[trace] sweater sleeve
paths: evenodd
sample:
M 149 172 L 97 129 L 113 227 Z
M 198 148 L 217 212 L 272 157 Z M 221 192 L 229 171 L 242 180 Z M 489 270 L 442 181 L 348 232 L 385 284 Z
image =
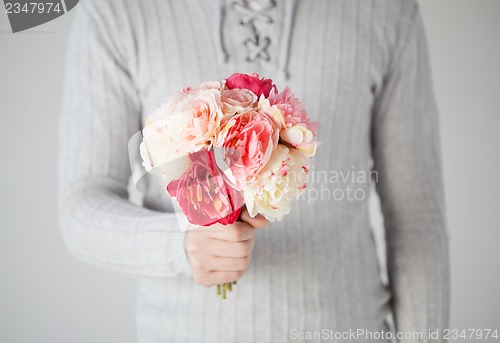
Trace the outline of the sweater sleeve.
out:
M 140 102 L 134 83 L 128 70 L 126 54 L 120 45 L 121 31 L 112 12 L 86 1 L 78 8 L 68 42 L 65 71 L 65 82 L 60 129 L 59 177 L 60 181 L 59 200 L 59 216 L 64 238 L 71 253 L 82 260 L 127 273 L 155 277 L 173 277 L 190 276 L 190 267 L 183 247 L 184 235 L 179 229 L 175 214 L 156 212 L 132 204 L 128 199 L 127 187 L 131 172 L 128 157 L 128 141 L 134 133 L 140 130 Z
M 402 19 L 403 26 L 399 33 L 400 37 L 381 91 L 377 97 L 373 120 L 373 147 L 374 167 L 378 175 L 377 190 L 380 196 L 386 231 L 389 279 L 393 295 L 393 310 L 397 332 L 422 332 L 425 340 L 428 330 L 444 329 L 448 326 L 449 306 L 449 277 L 448 238 L 446 228 L 437 113 L 433 92 L 425 35 L 421 16 L 416 2 L 411 2 L 413 7 L 407 19 Z

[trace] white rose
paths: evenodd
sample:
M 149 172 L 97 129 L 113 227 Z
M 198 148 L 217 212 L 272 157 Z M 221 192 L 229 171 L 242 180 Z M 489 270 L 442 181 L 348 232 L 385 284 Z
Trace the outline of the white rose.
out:
M 312 132 L 303 124 L 296 124 L 296 125 L 280 130 L 280 138 L 285 142 L 296 148 L 306 156 L 311 157 L 315 155 L 318 143 L 313 140 L 314 136 Z
M 170 181 L 179 177 L 189 168 L 191 162 L 188 156 L 176 149 L 167 130 L 168 119 L 164 118 L 151 123 L 143 128 L 143 141 L 140 146 L 140 154 L 143 160 L 143 165 L 149 173 L 160 175 L 164 181 Z
M 248 187 L 243 192 L 247 208 L 251 216 L 254 217 L 259 213 L 265 216 L 269 221 L 282 220 L 284 216 L 290 212 L 290 204 L 292 200 L 299 196 L 304 189 L 307 178 L 307 167 L 304 160 L 294 151 L 287 148 L 286 146 L 279 144 L 273 153 L 269 162 L 259 175 L 257 181 Z

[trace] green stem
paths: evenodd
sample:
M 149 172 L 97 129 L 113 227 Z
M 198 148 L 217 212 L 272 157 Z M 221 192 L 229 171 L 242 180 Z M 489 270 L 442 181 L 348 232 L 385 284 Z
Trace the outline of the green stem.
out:
M 226 299 L 227 297 L 227 292 L 232 292 L 233 288 L 233 285 L 236 285 L 236 281 L 232 282 L 231 282 L 220 284 L 218 284 L 217 287 L 216 292 L 217 296 L 222 296 L 222 299 Z
M 227 285 L 226 283 L 222 285 L 222 299 L 224 300 L 226 299 L 226 295 Z

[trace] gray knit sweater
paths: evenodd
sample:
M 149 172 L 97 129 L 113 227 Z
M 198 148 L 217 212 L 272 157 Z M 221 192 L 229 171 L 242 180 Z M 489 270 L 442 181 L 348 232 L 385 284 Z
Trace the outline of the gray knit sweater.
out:
M 424 331 L 424 342 L 428 329 L 441 329 L 447 326 L 449 289 L 447 233 L 445 227 L 437 117 L 423 28 L 417 3 L 412 0 L 295 0 L 260 1 L 260 8 L 247 1 L 183 0 L 82 0 L 79 5 L 69 42 L 61 126 L 60 178 L 60 217 L 65 239 L 71 252 L 80 259 L 138 276 L 137 321 L 138 342 L 276 342 L 301 341 L 303 337 L 319 342 L 318 330 L 332 330 L 329 337 L 335 342 L 335 334 L 361 329 L 375 333 L 387 329 L 383 319 L 393 310 L 398 332 Z M 225 302 L 192 280 L 180 230 L 168 198 L 157 184 L 149 182 L 142 207 L 128 201 L 127 186 L 131 173 L 127 146 L 129 138 L 141 128 L 144 118 L 174 91 L 209 80 L 220 80 L 234 72 L 255 72 L 276 80 L 280 88 L 288 84 L 306 105 L 311 117 L 320 123 L 318 139 L 322 142 L 314 159 L 308 190 L 284 220 L 257 232 L 251 268 Z M 385 222 L 390 286 L 385 286 L 380 280 L 375 247 L 370 228 L 367 202 L 372 182 L 380 195 Z M 358 342 L 370 337 L 360 336 Z

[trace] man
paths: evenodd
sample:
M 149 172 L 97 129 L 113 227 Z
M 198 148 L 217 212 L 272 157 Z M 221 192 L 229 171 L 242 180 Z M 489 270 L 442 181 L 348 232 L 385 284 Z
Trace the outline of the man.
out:
M 417 3 L 413 0 L 337 1 L 326 0 L 250 1 L 159 0 L 143 1 L 105 1 L 89 0 L 81 2 L 69 41 L 61 132 L 61 222 L 68 247 L 80 259 L 139 276 L 137 315 L 138 341 L 145 342 L 286 342 L 290 340 L 320 340 L 316 333 L 323 329 L 341 333 L 360 329 L 371 332 L 387 331 L 386 318 L 392 311 L 398 332 L 422 332 L 425 342 L 427 331 L 446 328 L 448 317 L 448 255 L 444 213 L 437 120 L 424 33 Z M 152 181 L 145 194 L 142 208 L 129 203 L 126 189 L 130 175 L 126 142 L 144 124 L 144 118 L 174 91 L 209 80 L 220 80 L 235 72 L 257 72 L 278 82 L 278 87 L 290 86 L 307 107 L 311 117 L 320 123 L 318 139 L 322 142 L 313 165 L 306 195 L 282 222 L 268 224 L 260 217 L 253 219 L 243 212 L 242 221 L 226 228 L 193 228 L 185 234 L 180 232 L 173 209 L 163 190 Z M 368 198 L 370 183 L 360 176 L 375 172 L 385 222 L 390 286 L 381 283 L 368 217 Z M 202 287 L 241 279 L 226 301 L 215 296 L 213 288 Z M 351 171 L 356 177 L 337 178 Z M 362 335 L 356 341 L 370 340 Z M 355 190 L 358 197 L 347 196 Z

